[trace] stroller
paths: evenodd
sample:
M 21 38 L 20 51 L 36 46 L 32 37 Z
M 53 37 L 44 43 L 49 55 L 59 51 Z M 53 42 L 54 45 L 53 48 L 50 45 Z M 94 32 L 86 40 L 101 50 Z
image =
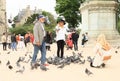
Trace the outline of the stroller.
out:
M 70 49 L 72 50 L 73 46 L 73 41 L 72 40 L 71 35 L 70 33 L 67 37 L 66 42 L 67 50 Z

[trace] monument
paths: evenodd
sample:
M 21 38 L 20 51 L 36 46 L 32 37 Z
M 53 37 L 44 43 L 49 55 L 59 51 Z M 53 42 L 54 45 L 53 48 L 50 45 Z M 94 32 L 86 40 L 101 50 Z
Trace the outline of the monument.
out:
M 8 31 L 7 30 L 6 26 L 7 28 L 6 21 L 6 0 L 0 0 L 0 37 L 3 33 L 4 32 Z
M 81 3 L 80 10 L 82 17 L 82 31 L 84 32 L 88 32 L 90 37 L 96 38 L 100 33 L 104 33 L 106 35 L 107 39 L 115 39 L 119 37 L 119 35 L 116 29 L 117 23 L 116 13 L 118 8 L 118 2 L 115 0 L 89 0 L 85 1 L 82 5 Z
M 36 6 L 34 10 L 32 10 L 30 9 L 30 5 L 29 5 L 24 9 L 23 9 L 20 11 L 19 12 L 17 16 L 16 15 L 16 20 L 14 21 L 16 25 L 16 27 L 20 25 L 23 25 L 27 20 L 27 18 L 34 14 L 41 14 L 42 12 L 42 10 L 41 9 L 37 9 Z

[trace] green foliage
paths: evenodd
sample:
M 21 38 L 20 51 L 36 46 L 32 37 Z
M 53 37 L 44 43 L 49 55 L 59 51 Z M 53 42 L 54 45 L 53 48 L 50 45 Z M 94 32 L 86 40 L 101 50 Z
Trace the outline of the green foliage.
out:
M 118 2 L 118 7 L 116 15 L 117 15 L 117 27 L 116 28 L 120 35 L 120 2 Z
M 63 0 L 65 1 L 61 0 L 56 0 L 56 5 L 55 9 L 58 14 L 60 14 L 60 16 L 64 16 L 66 21 L 68 22 L 70 28 L 73 28 L 78 27 L 78 26 L 81 21 L 81 17 L 79 9 L 80 5 L 84 0 Z
M 46 31 L 50 31 L 53 32 L 56 25 L 56 20 L 55 20 L 53 15 L 51 13 L 44 11 L 41 13 L 45 16 L 47 16 L 50 22 L 50 24 L 45 24 L 45 29 Z
M 120 35 L 120 21 L 118 21 L 117 27 L 118 25 L 117 29 Z
M 18 27 L 12 28 L 11 28 L 8 30 L 12 33 L 18 34 L 25 35 L 28 31 L 33 32 L 33 25 L 23 25 Z
M 22 25 L 17 27 L 16 28 L 14 23 L 12 26 L 14 28 L 10 28 L 9 31 L 12 33 L 20 34 L 23 35 L 29 31 L 33 32 L 34 23 L 33 25 L 33 23 L 39 15 L 40 14 L 34 14 L 29 17 L 28 18 L 26 22 Z M 51 13 L 44 11 L 41 13 L 46 16 L 48 16 L 49 20 L 50 20 L 50 24 L 45 24 L 45 30 L 48 31 L 53 32 L 53 28 L 54 29 L 56 24 L 56 20 L 55 20 L 53 15 Z M 16 20 L 17 20 L 17 16 L 13 19 Z
M 26 22 L 24 23 L 27 24 L 32 24 L 36 19 L 39 15 L 40 14 L 35 14 L 31 15 L 30 17 L 28 17 Z

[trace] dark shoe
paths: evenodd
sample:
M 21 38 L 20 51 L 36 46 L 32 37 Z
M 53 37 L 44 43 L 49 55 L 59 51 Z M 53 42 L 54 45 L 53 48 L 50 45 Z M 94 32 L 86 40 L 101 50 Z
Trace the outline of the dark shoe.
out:
M 92 61 L 90 64 L 91 67 L 95 67 L 92 65 Z
M 103 62 L 101 65 L 104 69 L 105 65 Z

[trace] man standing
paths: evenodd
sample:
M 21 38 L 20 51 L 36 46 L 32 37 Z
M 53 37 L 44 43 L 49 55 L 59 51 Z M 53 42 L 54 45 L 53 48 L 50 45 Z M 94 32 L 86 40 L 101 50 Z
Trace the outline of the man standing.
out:
M 77 51 L 78 51 L 78 42 L 79 34 L 76 33 L 76 30 L 74 30 L 72 34 L 72 38 L 74 46 L 74 50 Z
M 42 15 L 41 14 L 38 18 L 38 20 L 35 24 L 34 29 L 33 27 L 34 41 L 33 43 L 34 47 L 34 51 L 31 64 L 32 68 L 34 68 L 36 63 L 36 62 L 37 55 L 40 49 L 41 52 L 41 64 L 47 66 L 47 64 L 45 64 L 46 58 L 46 53 L 45 40 L 45 33 L 44 24 L 43 24 L 45 21 L 45 17 Z

